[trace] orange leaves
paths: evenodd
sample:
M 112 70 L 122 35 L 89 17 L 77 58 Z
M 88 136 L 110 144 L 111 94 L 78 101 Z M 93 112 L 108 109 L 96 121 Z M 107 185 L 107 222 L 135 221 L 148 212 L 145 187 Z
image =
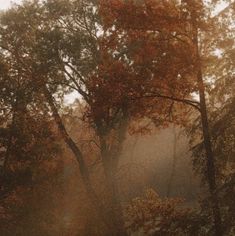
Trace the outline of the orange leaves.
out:
M 89 90 L 92 97 L 92 103 L 93 117 L 103 117 L 106 121 L 112 119 L 121 108 L 124 101 L 128 104 L 129 114 L 133 117 L 141 117 L 146 116 L 158 121 L 162 124 L 167 124 L 162 120 L 167 117 L 172 110 L 172 101 L 168 100 L 154 98 L 150 99 L 141 99 L 150 94 L 159 93 L 169 97 L 175 96 L 178 98 L 183 98 L 188 97 L 195 88 L 195 82 L 192 76 L 192 69 L 194 50 L 190 42 L 187 25 L 187 21 L 182 15 L 181 8 L 174 2 L 165 0 L 161 1 L 148 0 L 142 1 L 133 1 L 115 0 L 107 1 L 101 0 L 99 6 L 99 11 L 102 21 L 103 32 L 99 39 L 100 59 L 96 72 L 90 77 Z
M 105 19 L 103 23 L 104 23 L 105 32 L 102 41 L 108 47 L 105 47 L 106 52 L 112 56 L 117 55 L 118 60 L 122 60 L 126 65 L 134 70 L 136 76 L 147 77 L 155 76 L 156 77 L 163 77 L 170 76 L 175 78 L 181 69 L 185 71 L 191 62 L 191 49 L 188 41 L 185 24 L 180 17 L 180 9 L 170 1 L 155 1 L 147 0 L 142 2 L 128 1 L 102 1 L 100 5 L 100 15 Z M 112 21 L 106 19 L 112 16 Z
M 145 196 L 141 198 L 137 198 L 133 199 L 131 203 L 128 206 L 126 212 L 127 222 L 127 228 L 133 232 L 143 230 L 144 235 L 152 235 L 153 233 L 161 235 L 171 235 L 175 230 L 176 224 L 188 216 L 188 210 L 181 209 L 179 208 L 182 201 L 181 199 L 161 199 L 155 191 L 151 189 L 146 191 Z
M 111 60 L 107 56 L 107 60 L 104 60 L 98 67 L 97 73 L 91 77 L 88 86 L 91 98 L 91 110 L 90 110 L 92 118 L 106 119 L 106 121 L 112 119 L 113 113 L 117 112 L 118 109 L 120 109 L 125 99 L 125 96 L 128 96 L 129 89 L 131 89 L 130 79 L 130 75 L 126 69 L 123 63 L 119 61 Z
M 156 30 L 160 28 L 165 25 L 167 25 L 166 29 L 168 29 L 174 25 L 179 21 L 179 13 L 178 9 L 174 5 L 174 4 L 169 1 L 160 1 L 162 2 L 150 0 L 142 1 L 136 2 L 138 1 L 111 0 L 113 1 L 100 1 L 100 12 L 102 16 L 103 22 L 105 26 L 105 29 L 109 28 L 114 22 L 117 28 L 121 27 L 127 29 L 133 28 L 138 29 L 152 30 Z

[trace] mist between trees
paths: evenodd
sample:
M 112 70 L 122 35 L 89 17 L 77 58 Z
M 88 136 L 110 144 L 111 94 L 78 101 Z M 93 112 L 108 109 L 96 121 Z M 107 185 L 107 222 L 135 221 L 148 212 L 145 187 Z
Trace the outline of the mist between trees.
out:
M 34 0 L 21 3 L 1 12 L 0 20 L 0 233 L 4 236 L 37 236 L 42 235 L 83 236 L 168 235 L 235 235 L 234 185 L 235 181 L 234 161 L 235 135 L 234 32 L 234 1 L 224 1 L 228 6 L 215 14 L 219 1 L 184 0 L 180 1 L 134 0 L 127 1 L 121 0 Z M 77 98 L 72 104 L 64 102 L 71 94 Z

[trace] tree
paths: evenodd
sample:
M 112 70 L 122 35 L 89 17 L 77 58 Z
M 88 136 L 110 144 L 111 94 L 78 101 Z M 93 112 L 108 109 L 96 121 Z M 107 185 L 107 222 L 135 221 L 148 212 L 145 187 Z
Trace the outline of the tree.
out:
M 92 11 L 92 3 L 85 5 L 80 4 L 80 2 L 75 2 L 73 6 L 62 1 L 56 6 L 54 1 L 50 1 L 46 4 L 42 5 L 38 2 L 26 3 L 7 12 L 2 19 L 2 42 L 3 56 L 7 57 L 16 61 L 14 69 L 17 75 L 23 70 L 23 75 L 16 76 L 17 79 L 29 83 L 29 87 L 22 91 L 22 96 L 24 99 L 28 89 L 35 88 L 42 96 L 40 102 L 45 105 L 46 100 L 49 105 L 62 137 L 67 145 L 71 149 L 78 161 L 82 178 L 86 188 L 89 197 L 94 206 L 97 210 L 111 232 L 115 234 L 120 234 L 114 213 L 114 209 L 109 210 L 104 207 L 100 199 L 98 199 L 91 184 L 90 175 L 82 154 L 78 146 L 70 137 L 60 116 L 52 95 L 53 92 L 57 92 L 57 88 L 67 82 L 74 83 L 79 93 L 86 97 L 81 88 L 77 80 L 77 73 L 75 77 L 71 76 L 65 68 L 67 63 L 61 60 L 58 49 L 58 43 L 63 44 L 63 48 L 60 49 L 63 54 L 62 60 L 66 59 L 66 54 L 75 62 L 77 56 L 83 58 L 87 38 L 90 40 L 89 35 L 89 29 L 81 30 L 81 34 L 77 35 L 71 34 L 70 17 L 77 14 L 76 9 L 79 15 Z M 65 32 L 59 32 L 57 25 L 61 26 L 60 21 L 63 17 L 67 19 L 68 28 L 63 27 L 63 21 L 61 29 L 66 29 Z M 72 37 L 76 38 L 85 35 L 85 39 L 79 46 Z M 88 65 L 86 59 L 82 71 L 84 76 L 87 72 L 85 68 Z M 38 17 L 29 22 L 28 19 L 32 17 L 32 14 L 37 14 Z M 86 16 L 82 25 L 86 28 Z M 73 21 L 80 30 L 79 22 Z M 17 25 L 10 19 L 16 18 Z M 22 115 L 17 117 L 23 117 L 24 111 L 20 108 Z M 62 7 L 68 5 L 67 12 Z M 69 7 L 74 7 L 72 14 Z M 52 26 L 55 27 L 52 31 L 48 28 Z M 69 48 L 71 43 L 75 48 Z M 24 102 L 24 108 L 29 104 Z M 53 17 L 48 17 L 51 12 Z M 7 79 L 12 78 L 12 73 Z M 35 39 L 36 45 L 31 39 Z M 12 130 L 15 130 L 15 126 L 12 126 Z M 70 40 L 68 45 L 65 41 Z M 47 22 L 46 24 L 44 16 L 46 17 Z M 88 12 L 83 12 L 85 8 Z M 88 73 L 92 69 L 89 67 Z M 76 48 L 82 46 L 82 49 Z M 14 38 L 18 39 L 15 42 Z M 109 179 L 106 183 L 109 184 Z M 60 33 L 67 33 L 62 35 Z
M 222 235 L 222 222 L 220 210 L 219 206 L 218 197 L 216 193 L 216 181 L 215 164 L 215 160 L 212 148 L 211 139 L 209 128 L 207 109 L 206 103 L 205 92 L 205 86 L 203 80 L 201 61 L 199 49 L 199 41 L 198 37 L 199 23 L 198 21 L 199 17 L 198 12 L 203 2 L 197 5 L 196 4 L 192 5 L 193 4 L 188 3 L 189 11 L 191 19 L 192 27 L 192 40 L 195 47 L 195 70 L 197 75 L 198 87 L 200 102 L 201 121 L 203 134 L 204 144 L 207 159 L 206 164 L 207 176 L 208 184 L 211 196 L 212 202 L 213 218 L 214 216 L 215 233 L 217 235 Z
M 94 12 L 96 7 L 88 3 L 84 5 L 76 3 L 72 6 L 72 11 L 60 21 L 56 20 L 58 33 L 61 40 L 56 47 L 59 47 L 60 54 L 55 56 L 54 60 L 59 61 L 60 65 L 59 70 L 66 75 L 67 84 L 71 84 L 83 98 L 87 105 L 87 112 L 86 116 L 89 121 L 95 128 L 96 134 L 99 139 L 99 143 L 106 184 L 110 192 L 109 196 L 110 214 L 118 234 L 124 234 L 123 228 L 123 220 L 116 179 L 118 163 L 129 121 L 132 118 L 138 114 L 145 113 L 141 110 L 147 103 L 149 109 L 153 102 L 144 103 L 140 106 L 141 102 L 136 97 L 142 95 L 147 89 L 142 90 L 145 83 L 142 78 L 144 70 L 138 75 L 139 68 L 144 68 L 144 64 L 140 64 L 137 57 L 139 52 L 134 52 L 135 63 L 133 67 L 130 66 L 129 54 L 122 52 L 123 45 L 122 41 L 115 49 L 109 42 L 118 38 L 118 34 L 110 31 L 113 25 L 107 27 L 105 20 L 99 20 L 98 21 Z M 83 170 L 84 166 L 81 161 L 81 154 L 72 142 L 58 113 L 48 90 L 45 89 L 46 96 L 53 111 L 54 116 L 63 134 L 65 140 L 78 158 Z M 166 49 L 162 51 L 156 51 L 151 59 L 160 57 L 159 67 L 171 57 L 168 55 L 166 60 L 163 55 Z M 162 71 L 156 70 L 155 74 L 162 72 L 162 77 L 166 77 L 166 83 L 170 83 L 170 73 L 166 69 L 167 65 Z M 175 56 L 170 65 L 174 65 L 177 60 L 177 55 L 179 49 L 174 49 Z M 174 74 L 184 63 L 183 60 L 177 63 L 177 68 L 174 67 Z M 97 28 L 95 25 L 95 20 L 99 22 L 100 37 L 97 36 Z M 101 12 L 103 19 L 107 18 L 108 11 Z M 87 59 L 84 58 L 81 48 L 86 51 Z M 82 41 L 77 40 L 81 34 L 85 37 Z M 156 17 L 155 21 L 160 18 L 155 12 L 152 17 Z M 128 62 L 122 59 L 128 54 Z M 164 114 L 169 111 L 166 107 L 162 112 Z M 105 9 L 105 6 L 100 5 L 98 9 Z M 90 11 L 93 11 L 93 18 L 90 18 Z M 165 41 L 159 36 L 159 43 Z M 160 81 L 159 84 L 158 90 L 162 89 Z M 115 4 L 109 6 L 115 10 Z M 80 14 L 86 15 L 80 20 Z M 170 43 L 173 49 L 174 39 Z M 159 108 L 164 108 L 164 105 L 159 104 Z M 138 56 L 142 61 L 143 54 Z M 128 7 L 136 8 L 135 4 Z M 77 42 L 80 42 L 80 48 L 78 48 Z M 169 22 L 164 27 L 167 29 Z M 154 84 L 150 82 L 151 88 Z M 124 12 L 127 16 L 129 12 Z M 71 18 L 76 20 L 71 22 Z M 162 36 L 167 38 L 167 34 Z M 123 54 L 123 58 L 118 57 Z M 116 93 L 112 93 L 114 88 Z M 66 45 L 69 40 L 70 44 Z M 122 6 L 124 10 L 125 4 Z M 152 36 L 147 34 L 149 38 Z M 89 172 L 86 172 L 87 177 Z
M 200 35 L 202 39 L 201 48 L 201 61 L 203 62 L 201 67 L 204 75 L 204 80 L 209 79 L 212 86 L 208 87 L 205 86 L 207 101 L 207 108 L 208 118 L 210 122 L 210 137 L 214 154 L 214 177 L 217 183 L 217 190 L 214 189 L 215 194 L 217 199 L 220 200 L 221 209 L 221 218 L 227 218 L 224 215 L 224 201 L 220 196 L 220 191 L 222 183 L 224 180 L 224 170 L 226 173 L 225 162 L 231 171 L 230 174 L 234 172 L 232 163 L 227 163 L 228 157 L 233 154 L 233 150 L 229 147 L 233 141 L 233 134 L 228 140 L 225 136 L 229 137 L 227 132 L 229 128 L 232 134 L 234 126 L 230 124 L 233 119 L 233 109 L 229 108 L 233 103 L 233 85 L 234 81 L 232 56 L 234 49 L 234 43 L 231 38 L 234 33 L 230 17 L 233 11 L 234 3 L 231 3 L 223 10 L 216 15 L 210 18 L 211 27 L 213 35 L 206 35 L 201 28 Z M 195 145 L 194 154 L 204 156 L 202 143 Z M 229 230 L 227 226 L 226 220 L 223 220 L 225 235 Z M 202 168 L 200 162 L 195 161 L 196 165 Z M 229 151 L 225 152 L 226 146 Z M 229 126 L 226 125 L 229 119 Z M 220 236 L 220 231 L 216 233 Z M 207 168 L 206 173 L 210 170 Z
M 176 74 L 173 73 L 172 79 L 176 87 L 177 81 L 179 84 L 175 90 L 169 85 L 167 79 L 163 82 L 165 94 L 159 93 L 159 83 L 155 84 L 151 81 L 151 89 L 144 87 L 145 93 L 142 91 L 142 97 L 158 97 L 184 103 L 192 106 L 200 111 L 202 126 L 202 130 L 207 159 L 206 164 L 206 171 L 208 184 L 213 204 L 212 205 L 216 234 L 221 236 L 222 232 L 221 218 L 216 187 L 215 159 L 213 154 L 209 126 L 206 102 L 206 98 L 205 85 L 203 80 L 201 58 L 199 46 L 199 38 L 198 31 L 205 27 L 205 18 L 210 16 L 201 15 L 204 9 L 201 2 L 199 3 L 188 1 L 184 1 L 182 5 L 178 5 L 180 10 L 177 12 L 177 5 L 168 4 L 168 10 L 171 9 L 173 22 L 165 20 L 163 12 L 167 7 L 167 3 L 157 5 L 150 1 L 139 3 L 129 2 L 125 4 L 121 1 L 117 1 L 113 3 L 115 11 L 109 10 L 105 19 L 108 28 L 109 40 L 104 43 L 104 45 L 112 45 L 113 49 L 112 53 L 118 57 L 117 46 L 122 45 L 123 51 L 120 58 L 130 65 L 128 67 L 134 67 L 133 70 L 139 72 L 138 74 L 142 77 L 154 76 L 154 72 L 159 76 L 169 79 L 165 69 L 162 74 L 157 72 L 150 66 L 154 59 L 154 47 L 156 44 L 156 39 L 154 40 L 154 33 L 161 36 L 161 30 L 157 26 L 157 22 L 154 21 L 153 14 L 154 10 L 158 9 L 158 23 L 161 22 L 161 27 L 167 22 L 171 22 L 171 27 L 167 27 L 168 39 L 167 44 L 172 46 L 169 39 L 174 38 L 174 46 L 177 44 L 176 50 L 169 51 L 170 61 L 175 54 L 177 59 L 184 58 L 181 62 L 185 62 L 184 66 L 187 68 L 188 82 L 182 75 L 176 65 L 179 65 L 179 61 L 175 61 L 172 64 L 176 70 Z M 185 99 L 185 96 L 189 96 L 193 92 L 199 92 L 199 102 Z M 192 57 L 183 54 L 185 43 L 191 48 Z M 209 49 L 211 54 L 216 48 L 215 43 Z M 110 2 L 103 5 L 102 10 L 109 7 Z M 145 53 L 148 52 L 148 57 L 143 58 L 141 52 Z M 150 20 L 143 21 L 143 17 L 149 17 Z M 114 18 L 114 24 L 110 23 L 110 18 Z M 187 65 L 187 59 L 192 62 Z M 163 51 L 161 55 L 168 55 Z M 172 94 L 172 90 L 179 94 Z M 187 93 L 182 93 L 185 88 Z M 165 89 L 168 84 L 169 90 Z M 165 44 L 161 40 L 161 45 Z M 176 53 L 178 49 L 181 53 Z M 158 65 L 154 65 L 155 70 Z M 179 26 L 183 28 L 179 30 Z M 206 39 L 209 39 L 203 34 Z M 178 81 L 175 79 L 179 77 Z M 139 47 L 141 44 L 141 50 Z
M 1 18 L 1 78 L 0 82 L 4 89 L 0 101 L 4 106 L 3 113 L 6 118 L 7 110 L 11 111 L 11 124 L 9 129 L 2 129 L 4 134 L 9 131 L 6 160 L 12 151 L 15 127 L 26 129 L 27 111 L 34 115 L 35 105 L 40 104 L 40 110 L 48 119 L 52 118 L 56 123 L 61 136 L 68 147 L 73 153 L 78 163 L 81 176 L 89 198 L 100 217 L 107 226 L 107 234 L 118 235 L 126 235 L 121 200 L 119 193 L 117 177 L 120 158 L 125 137 L 133 121 L 148 118 L 158 126 L 167 125 L 172 118 L 175 123 L 183 124 L 185 117 L 191 110 L 182 111 L 183 104 L 200 111 L 205 148 L 207 156 L 207 176 L 211 197 L 213 201 L 213 214 L 217 235 L 221 235 L 221 223 L 216 186 L 216 173 L 211 141 L 206 103 L 205 86 L 202 75 L 203 71 L 199 49 L 199 41 L 198 28 L 202 29 L 204 18 L 201 14 L 203 10 L 201 3 L 186 1 L 182 2 L 156 1 L 95 1 L 87 0 L 81 1 L 49 0 L 44 2 L 37 1 L 25 3 L 6 12 Z M 107 189 L 105 203 L 97 194 L 92 183 L 86 156 L 69 132 L 61 114 L 63 105 L 63 96 L 75 90 L 85 106 L 83 117 L 94 129 L 99 149 L 104 177 L 104 185 Z M 199 92 L 200 102 L 192 99 L 193 92 Z M 2 122 L 7 122 L 5 117 Z

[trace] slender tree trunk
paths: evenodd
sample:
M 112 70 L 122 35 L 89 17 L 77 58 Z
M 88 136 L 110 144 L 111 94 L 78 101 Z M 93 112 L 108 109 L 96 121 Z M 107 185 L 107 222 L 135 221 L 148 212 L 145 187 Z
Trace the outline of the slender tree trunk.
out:
M 215 235 L 219 236 L 223 235 L 222 230 L 222 225 L 220 209 L 219 204 L 218 195 L 216 189 L 217 189 L 216 182 L 215 160 L 214 155 L 212 149 L 211 139 L 209 129 L 207 110 L 205 101 L 205 97 L 204 86 L 202 78 L 201 70 L 199 70 L 197 75 L 199 88 L 200 102 L 201 114 L 201 118 L 203 133 L 205 152 L 206 150 L 206 163 L 207 177 L 210 194 L 211 195 L 212 207 L 214 221 L 215 229 Z
M 172 160 L 173 158 L 172 163 L 172 167 L 170 175 L 168 182 L 167 189 L 167 197 L 169 197 L 172 189 L 172 184 L 174 179 L 176 166 L 177 159 L 176 154 L 177 137 L 176 133 L 176 129 L 177 128 L 173 127 L 173 151 Z
M 196 62 L 195 67 L 197 75 L 198 88 L 200 101 L 201 119 L 203 135 L 205 151 L 206 153 L 206 164 L 207 180 L 211 197 L 213 217 L 215 229 L 215 236 L 219 236 L 223 235 L 221 215 L 220 210 L 218 196 L 216 189 L 217 189 L 216 182 L 215 159 L 212 148 L 211 139 L 209 128 L 207 109 L 205 95 L 205 88 L 203 80 L 201 64 L 200 52 L 199 47 L 198 36 L 197 13 L 192 10 L 191 13 L 192 20 L 193 36 L 193 42 L 195 47 L 196 55 Z

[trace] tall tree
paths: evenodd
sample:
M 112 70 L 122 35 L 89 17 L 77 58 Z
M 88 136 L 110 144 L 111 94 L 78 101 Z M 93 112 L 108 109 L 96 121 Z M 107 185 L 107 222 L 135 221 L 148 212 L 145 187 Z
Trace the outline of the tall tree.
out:
M 213 215 L 215 228 L 215 235 L 222 235 L 222 222 L 219 204 L 218 197 L 216 191 L 217 187 L 216 182 L 215 159 L 212 148 L 208 117 L 205 93 L 205 87 L 203 79 L 202 70 L 201 59 L 199 45 L 199 35 L 198 37 L 200 15 L 199 15 L 203 2 L 197 3 L 199 2 L 193 4 L 189 2 L 187 2 L 189 9 L 188 9 L 190 14 L 192 26 L 192 40 L 195 47 L 195 72 L 197 77 L 198 87 L 200 102 L 201 120 L 205 151 L 206 151 L 206 159 L 207 157 L 206 166 L 207 175 L 209 190 L 211 195 Z
M 41 104 L 46 114 L 53 117 L 58 127 L 61 136 L 78 161 L 80 173 L 90 200 L 108 228 L 108 234 L 117 235 L 125 235 L 124 223 L 117 179 L 118 169 L 122 148 L 130 122 L 136 119 L 149 118 L 158 125 L 167 123 L 172 113 L 177 122 L 182 122 L 184 117 L 176 108 L 175 103 L 186 104 L 200 111 L 202 123 L 204 140 L 207 156 L 207 167 L 208 181 L 213 202 L 213 214 L 217 234 L 221 235 L 221 220 L 216 192 L 215 173 L 215 165 L 210 138 L 205 92 L 205 86 L 202 75 L 202 69 L 201 56 L 199 50 L 198 31 L 203 19 L 201 15 L 202 4 L 190 1 L 178 2 L 160 1 L 97 1 L 86 0 L 82 1 L 49 0 L 44 2 L 37 1 L 27 2 L 8 11 L 1 19 L 1 58 L 3 62 L 0 68 L 3 76 L 0 81 L 7 89 L 9 99 L 5 99 L 5 106 L 9 105 L 10 99 L 10 107 L 15 108 L 16 120 L 12 114 L 11 130 L 15 130 L 15 122 L 22 123 L 18 119 L 24 120 L 25 112 L 30 106 Z M 104 186 L 107 190 L 107 198 L 108 208 L 95 192 L 86 159 L 79 146 L 68 131 L 62 118 L 60 108 L 63 104 L 62 96 L 75 90 L 86 107 L 84 117 L 94 129 L 99 142 L 100 153 L 104 176 Z M 192 93 L 199 91 L 200 101 L 192 100 Z M 14 137 L 10 136 L 8 150 L 11 150 L 11 144 Z M 13 93 L 9 81 L 14 81 Z M 7 97 L 4 89 L 3 97 Z

